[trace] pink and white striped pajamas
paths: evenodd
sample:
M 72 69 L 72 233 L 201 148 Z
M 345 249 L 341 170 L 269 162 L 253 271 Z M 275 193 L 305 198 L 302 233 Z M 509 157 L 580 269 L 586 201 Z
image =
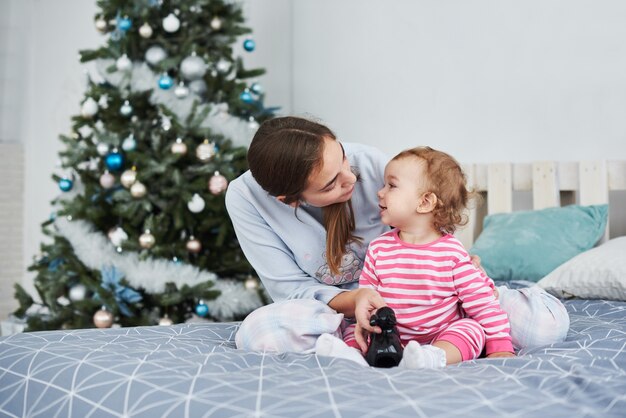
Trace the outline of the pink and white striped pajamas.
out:
M 493 295 L 494 283 L 482 271 L 474 267 L 467 252 L 459 241 L 451 235 L 446 235 L 431 243 L 422 245 L 407 244 L 399 239 L 398 230 L 391 230 L 370 242 L 358 286 L 377 290 L 396 314 L 398 328 L 403 345 L 414 339 L 421 344 L 430 344 L 439 340 L 449 341 L 459 349 L 464 360 L 477 358 L 485 347 L 486 355 L 496 352 L 513 352 L 508 318 Z M 354 324 L 347 326 L 344 331 L 344 340 L 349 346 L 357 347 L 354 337 Z

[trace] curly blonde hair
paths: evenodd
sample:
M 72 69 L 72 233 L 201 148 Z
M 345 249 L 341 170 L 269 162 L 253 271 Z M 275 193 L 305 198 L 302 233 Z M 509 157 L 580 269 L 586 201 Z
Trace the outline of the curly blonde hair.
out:
M 418 158 L 425 162 L 426 178 L 424 182 L 428 191 L 434 193 L 437 197 L 437 205 L 433 211 L 435 228 L 450 234 L 454 233 L 457 227 L 467 224 L 468 218 L 465 210 L 473 194 L 466 187 L 466 177 L 459 163 L 451 156 L 444 152 L 436 150 L 430 147 L 425 146 L 404 150 L 394 157 L 391 161 L 412 157 Z

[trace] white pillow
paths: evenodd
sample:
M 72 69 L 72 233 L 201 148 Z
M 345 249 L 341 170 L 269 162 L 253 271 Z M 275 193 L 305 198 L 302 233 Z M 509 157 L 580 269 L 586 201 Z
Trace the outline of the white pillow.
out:
M 626 300 L 626 236 L 613 239 L 597 247 L 577 255 L 554 270 L 537 283 L 540 287 L 557 296 L 568 298 L 573 297 L 591 299 Z

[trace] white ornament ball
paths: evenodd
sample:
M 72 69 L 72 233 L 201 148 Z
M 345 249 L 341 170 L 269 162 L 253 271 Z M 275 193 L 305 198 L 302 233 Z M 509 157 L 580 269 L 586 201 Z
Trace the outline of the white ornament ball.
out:
M 129 169 L 130 170 L 125 170 L 122 174 L 120 178 L 120 181 L 124 187 L 129 188 L 136 182 L 137 178 L 137 173 L 135 170 Z M 145 185 L 144 188 L 145 190 Z
M 158 46 L 152 46 L 147 50 L 145 54 L 145 58 L 148 63 L 152 65 L 156 65 L 162 61 L 163 59 L 167 58 L 167 53 L 162 47 Z
M 173 321 L 166 315 L 164 317 L 159 320 L 158 325 L 161 326 L 169 326 L 173 325 Z
M 205 61 L 200 57 L 194 54 L 187 57 L 181 62 L 180 70 L 183 77 L 188 80 L 194 80 L 201 79 L 205 75 L 207 68 Z
M 130 116 L 133 110 L 133 108 L 130 104 L 129 101 L 125 101 L 123 105 L 120 108 L 120 113 L 124 116 Z
M 119 247 L 128 239 L 128 235 L 127 234 L 122 228 L 118 226 L 110 229 L 107 235 L 111 242 L 115 247 Z
M 142 183 L 138 181 L 135 181 L 130 188 L 130 192 L 132 196 L 136 198 L 140 198 L 145 196 L 147 192 L 147 190 L 146 186 Z
M 245 288 L 249 290 L 254 290 L 258 289 L 259 285 L 259 283 L 258 279 L 255 278 L 251 276 L 247 278 L 245 282 Z
M 132 67 L 132 62 L 125 53 L 122 56 L 117 59 L 116 64 L 116 68 L 120 71 L 127 71 L 131 69 Z
M 215 154 L 215 144 L 212 142 L 209 143 L 208 140 L 206 140 L 196 148 L 196 155 L 198 159 L 202 162 L 207 162 L 211 160 Z
M 196 193 L 196 194 L 193 195 L 191 200 L 189 201 L 187 205 L 189 210 L 193 213 L 198 213 L 202 211 L 205 207 L 205 202 L 200 195 Z
M 189 94 L 189 87 L 185 86 L 183 82 L 180 82 L 176 88 L 174 89 L 174 93 L 177 98 L 182 99 L 186 98 Z
M 127 137 L 124 140 L 122 144 L 122 149 L 125 151 L 132 151 L 136 149 L 137 142 L 136 141 L 133 134 L 132 136 L 132 134 Z
M 92 117 L 97 113 L 99 109 L 98 104 L 93 98 L 89 97 L 83 102 L 83 103 L 81 107 L 81 115 L 86 118 L 90 118 Z
M 105 309 L 100 309 L 95 313 L 93 319 L 94 325 L 99 328 L 110 328 L 113 324 L 113 314 Z
M 264 93 L 264 89 L 262 85 L 260 83 L 256 82 L 254 82 L 250 87 L 250 88 L 255 94 L 260 95 Z
M 218 17 L 213 17 L 210 23 L 211 28 L 214 30 L 220 30 L 222 26 L 222 20 Z
M 255 117 L 250 117 L 248 123 L 248 127 L 250 130 L 255 132 L 259 127 L 260 126 L 258 122 L 253 118 Z
M 109 189 L 113 187 L 115 183 L 115 178 L 112 174 L 107 171 L 101 175 L 101 176 L 99 180 L 100 185 L 105 189 Z
M 207 92 L 207 87 L 206 82 L 202 79 L 197 79 L 199 80 L 194 80 L 189 83 L 189 89 L 196 94 L 200 96 L 201 96 Z
M 109 98 L 107 94 L 105 94 L 101 96 L 98 101 L 98 105 L 103 109 L 107 109 L 108 107 L 108 102 Z
M 168 131 L 170 130 L 172 126 L 171 121 L 168 117 L 163 116 L 163 118 L 161 124 L 163 130 Z
M 177 138 L 176 142 L 171 146 L 171 151 L 173 154 L 182 155 L 186 154 L 187 150 L 187 145 L 183 142 L 181 138 Z
M 70 300 L 75 301 L 81 301 L 85 299 L 87 294 L 87 289 L 85 285 L 80 283 L 73 286 L 69 289 L 68 295 Z
M 106 20 L 102 19 L 103 18 L 98 18 L 95 22 L 95 26 L 98 31 L 103 33 L 104 32 L 105 32 L 107 28 L 107 24 Z
M 217 70 L 221 73 L 227 73 L 230 69 L 231 65 L 229 61 L 222 59 L 220 59 L 216 65 Z
M 202 247 L 201 242 L 197 239 L 192 236 L 191 236 L 189 240 L 187 241 L 186 246 L 187 250 L 192 253 L 198 253 L 201 251 Z
M 100 156 L 104 156 L 108 154 L 109 150 L 109 145 L 101 142 L 96 145 L 96 148 L 97 152 Z
M 146 230 L 139 238 L 139 243 L 142 248 L 147 249 L 151 248 L 155 243 L 156 241 L 154 235 L 151 234 L 150 230 Z
M 166 32 L 172 33 L 177 31 L 180 27 L 180 20 L 172 13 L 171 13 L 166 17 L 164 18 L 162 22 L 163 28 Z
M 153 29 L 151 27 L 148 23 L 144 23 L 139 29 L 139 33 L 141 37 L 146 38 L 146 39 L 151 37 L 153 33 Z
M 227 189 L 228 183 L 227 179 L 222 175 L 216 171 L 209 181 L 208 187 L 210 192 L 215 195 L 217 195 L 223 192 Z

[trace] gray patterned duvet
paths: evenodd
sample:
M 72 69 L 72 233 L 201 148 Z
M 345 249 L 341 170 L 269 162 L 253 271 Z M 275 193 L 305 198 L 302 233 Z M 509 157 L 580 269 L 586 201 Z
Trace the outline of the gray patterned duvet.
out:
M 571 328 L 566 343 L 524 351 L 515 359 L 483 359 L 435 371 L 362 368 L 349 361 L 298 354 L 263 354 L 238 351 L 234 348 L 235 323 L 223 323 L 99 330 L 58 331 L 20 334 L 0 339 L 0 416 L 23 417 L 187 417 L 253 417 L 473 417 L 535 416 L 540 417 L 626 417 L 626 302 L 576 300 L 565 302 L 571 317 Z

